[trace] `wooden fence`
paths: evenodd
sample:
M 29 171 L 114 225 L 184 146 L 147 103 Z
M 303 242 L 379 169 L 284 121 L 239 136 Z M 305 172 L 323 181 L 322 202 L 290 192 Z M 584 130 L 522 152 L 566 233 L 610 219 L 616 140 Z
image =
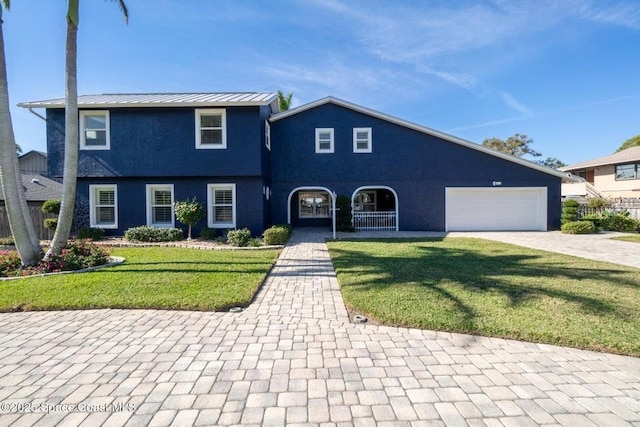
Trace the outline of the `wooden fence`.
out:
M 39 237 L 42 240 L 49 240 L 53 237 L 53 233 L 44 227 L 44 218 L 55 218 L 55 215 L 43 213 L 41 209 L 42 203 L 40 202 L 35 202 L 38 204 L 29 204 L 30 214 Z M 0 208 L 0 237 L 7 237 L 11 236 L 11 232 L 5 207 L 3 204 Z

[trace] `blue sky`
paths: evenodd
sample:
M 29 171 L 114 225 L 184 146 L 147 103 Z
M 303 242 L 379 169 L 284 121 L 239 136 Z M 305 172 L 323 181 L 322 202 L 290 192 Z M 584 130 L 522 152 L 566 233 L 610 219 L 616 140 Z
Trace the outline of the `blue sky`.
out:
M 506 138 L 517 132 L 533 137 L 535 150 L 570 163 L 610 154 L 625 140 L 640 133 L 640 2 L 636 0 L 427 1 L 325 0 L 243 0 L 128 0 L 130 19 L 126 26 L 116 3 L 82 0 L 79 36 L 79 94 L 145 92 L 294 91 L 294 106 L 331 95 L 479 143 L 490 137 Z M 64 96 L 65 0 L 13 0 L 11 11 L 4 14 L 4 30 L 11 104 Z M 12 111 L 17 142 L 26 150 L 46 150 L 44 123 L 17 106 Z

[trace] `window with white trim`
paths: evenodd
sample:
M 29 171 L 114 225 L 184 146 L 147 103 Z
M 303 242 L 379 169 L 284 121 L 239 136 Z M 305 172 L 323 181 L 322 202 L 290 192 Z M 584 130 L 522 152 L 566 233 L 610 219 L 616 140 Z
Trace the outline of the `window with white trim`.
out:
M 372 128 L 353 128 L 353 153 L 372 153 Z
M 109 111 L 83 110 L 79 112 L 80 132 L 80 149 L 85 150 L 110 150 L 110 145 L 109 116 Z
M 334 128 L 315 128 L 315 143 L 316 153 L 334 153 Z
M 271 140 L 270 129 L 270 125 L 268 121 L 265 121 L 265 145 L 268 150 L 271 150 Z
M 174 201 L 174 188 L 173 184 L 155 185 L 147 185 L 147 225 L 157 227 L 174 227 L 174 211 L 173 207 Z
M 117 202 L 117 185 L 89 185 L 90 216 L 90 226 L 93 227 L 107 229 L 114 229 L 118 227 Z
M 299 218 L 331 218 L 331 197 L 327 191 L 301 191 L 299 194 Z
M 208 184 L 207 189 L 208 221 L 208 227 L 213 228 L 236 228 L 236 184 Z
M 222 109 L 195 109 L 196 129 L 196 149 L 226 149 L 227 145 L 226 134 L 226 110 Z

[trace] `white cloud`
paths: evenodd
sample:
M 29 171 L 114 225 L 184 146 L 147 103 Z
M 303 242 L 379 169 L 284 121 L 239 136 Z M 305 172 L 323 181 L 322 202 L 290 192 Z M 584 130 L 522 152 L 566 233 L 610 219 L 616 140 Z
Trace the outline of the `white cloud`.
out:
M 500 94 L 502 99 L 506 105 L 515 110 L 527 116 L 533 114 L 533 111 L 528 107 L 516 99 L 514 96 L 507 92 L 501 90 Z

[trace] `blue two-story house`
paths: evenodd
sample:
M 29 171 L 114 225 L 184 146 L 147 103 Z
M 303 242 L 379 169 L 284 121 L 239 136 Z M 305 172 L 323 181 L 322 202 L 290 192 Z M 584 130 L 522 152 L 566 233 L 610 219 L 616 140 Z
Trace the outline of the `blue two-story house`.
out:
M 207 205 L 207 218 L 200 225 L 221 229 L 249 227 L 256 236 L 273 223 L 289 223 L 295 226 L 328 226 L 331 222 L 336 194 L 351 198 L 354 226 L 361 230 L 546 230 L 560 227 L 560 185 L 566 174 L 370 109 L 330 97 L 279 113 L 276 93 L 191 93 L 187 94 L 121 94 L 80 96 L 79 100 L 80 145 L 78 191 L 79 222 L 105 229 L 109 234 L 120 235 L 130 227 L 144 225 L 167 227 L 177 226 L 172 206 L 175 201 L 195 197 Z M 64 143 L 64 98 L 19 104 L 26 108 L 46 108 L 49 175 L 62 179 Z

